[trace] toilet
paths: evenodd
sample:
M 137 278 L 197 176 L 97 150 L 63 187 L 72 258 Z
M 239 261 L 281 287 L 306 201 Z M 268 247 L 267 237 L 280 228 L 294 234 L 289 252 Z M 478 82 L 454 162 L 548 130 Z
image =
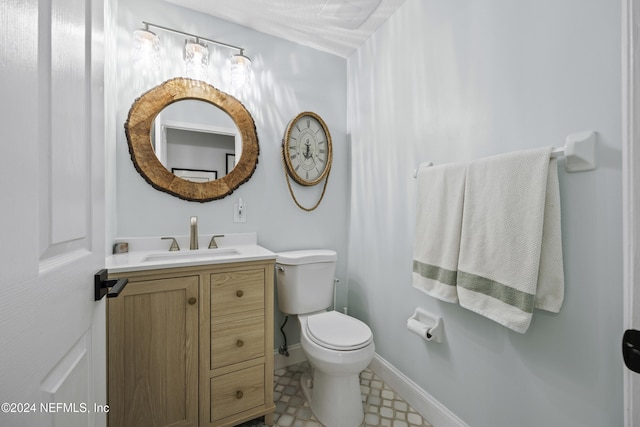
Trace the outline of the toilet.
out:
M 312 368 L 312 373 L 303 375 L 301 379 L 301 387 L 314 415 L 324 426 L 337 427 L 358 427 L 364 418 L 359 379 L 360 372 L 366 368 L 373 358 L 375 349 L 372 332 L 368 326 L 359 320 L 336 311 L 326 311 L 333 304 L 334 278 L 337 256 L 334 250 L 301 250 L 278 253 L 276 259 L 276 278 L 279 310 L 288 315 L 297 315 L 301 332 L 301 346 Z

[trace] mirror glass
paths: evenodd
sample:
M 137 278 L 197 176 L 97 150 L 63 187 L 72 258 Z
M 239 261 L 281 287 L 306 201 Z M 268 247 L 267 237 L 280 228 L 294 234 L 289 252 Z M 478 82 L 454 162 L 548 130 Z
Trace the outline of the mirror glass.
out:
M 239 132 L 230 116 L 212 104 L 197 100 L 181 100 L 166 107 L 156 116 L 151 132 L 151 141 L 155 154 L 164 167 L 175 175 L 187 180 L 195 182 L 206 182 L 223 177 L 231 171 L 242 154 L 242 142 Z
M 202 81 L 185 78 L 174 78 L 157 86 L 140 96 L 132 105 L 125 127 L 130 154 L 135 167 L 147 182 L 155 188 L 186 200 L 204 202 L 225 197 L 251 177 L 257 165 L 259 148 L 254 119 L 246 108 L 235 98 Z

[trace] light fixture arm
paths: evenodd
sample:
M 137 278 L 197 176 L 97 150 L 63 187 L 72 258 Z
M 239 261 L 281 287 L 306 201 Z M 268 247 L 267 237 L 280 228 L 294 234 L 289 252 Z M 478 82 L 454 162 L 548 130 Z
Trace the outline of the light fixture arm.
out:
M 184 36 L 195 38 L 197 43 L 198 42 L 202 41 L 231 49 L 237 50 L 242 56 L 244 50 L 243 48 L 233 45 L 202 37 L 192 34 L 177 30 L 167 27 L 151 23 L 144 21 L 142 21 L 145 26 L 146 31 L 150 27 L 156 28 L 165 31 Z

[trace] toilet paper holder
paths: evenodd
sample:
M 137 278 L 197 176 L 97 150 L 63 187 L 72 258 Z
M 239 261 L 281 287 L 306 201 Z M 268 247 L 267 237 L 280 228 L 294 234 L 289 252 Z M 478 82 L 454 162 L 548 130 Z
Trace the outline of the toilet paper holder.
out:
M 419 307 L 415 309 L 414 313 L 407 321 L 407 329 L 424 339 L 424 340 L 429 341 L 442 342 L 442 333 L 443 329 L 442 318 L 431 314 Z

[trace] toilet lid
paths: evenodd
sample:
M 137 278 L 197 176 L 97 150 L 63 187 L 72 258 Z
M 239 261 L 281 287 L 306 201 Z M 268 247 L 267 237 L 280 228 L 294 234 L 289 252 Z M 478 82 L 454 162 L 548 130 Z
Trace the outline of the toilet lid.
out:
M 338 350 L 354 350 L 367 346 L 372 340 L 372 335 L 371 331 L 367 325 L 359 320 L 335 311 L 318 313 L 308 317 L 306 328 L 310 339 L 317 344 L 329 349 Z

